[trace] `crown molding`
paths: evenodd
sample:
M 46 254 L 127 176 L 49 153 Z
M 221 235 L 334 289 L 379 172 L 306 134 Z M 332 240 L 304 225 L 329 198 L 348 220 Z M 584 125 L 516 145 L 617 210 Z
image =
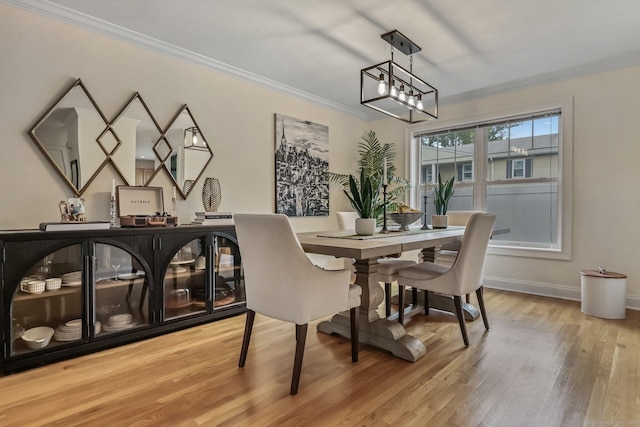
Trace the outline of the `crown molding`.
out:
M 295 88 L 250 72 L 142 34 L 50 2 L 46 0 L 0 0 L 0 2 L 61 22 L 93 32 L 183 62 L 187 63 L 274 91 L 282 94 L 296 98 L 345 114 L 364 120 L 370 120 L 370 115 L 362 111 Z

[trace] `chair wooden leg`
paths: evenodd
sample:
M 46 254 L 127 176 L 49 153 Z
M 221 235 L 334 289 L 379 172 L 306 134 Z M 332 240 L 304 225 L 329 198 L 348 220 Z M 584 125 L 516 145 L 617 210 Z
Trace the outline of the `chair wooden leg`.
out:
M 359 352 L 359 307 L 354 307 L 350 309 L 351 344 L 352 356 L 352 362 L 358 362 Z
M 466 328 L 464 316 L 462 309 L 462 300 L 461 296 L 453 296 L 455 307 L 456 313 L 460 326 L 465 346 L 469 346 L 469 341 Z
M 391 315 L 391 283 L 385 283 L 385 316 L 388 317 Z
M 247 312 L 243 340 L 240 357 L 238 366 L 242 369 L 245 365 L 252 331 L 252 329 L 255 317 L 255 311 L 247 309 Z
M 466 293 L 465 298 L 466 303 L 470 303 L 470 294 L 467 294 Z
M 399 289 L 398 296 L 398 320 L 400 324 L 404 324 L 404 298 L 405 290 L 404 286 L 399 284 L 398 289 Z
M 418 303 L 418 289 L 414 287 L 412 287 L 412 303 L 415 307 Z
M 483 297 L 483 288 L 482 286 L 476 290 L 476 294 L 478 301 L 478 303 L 484 323 L 485 329 L 489 330 L 489 324 Z
M 297 394 L 301 371 L 302 363 L 307 332 L 307 324 L 301 325 L 296 325 L 296 348 L 294 365 L 291 386 L 290 394 L 293 395 Z
M 430 312 L 429 291 L 425 290 L 423 290 L 424 296 L 424 307 L 425 307 L 424 311 L 425 315 L 429 315 L 430 313 Z

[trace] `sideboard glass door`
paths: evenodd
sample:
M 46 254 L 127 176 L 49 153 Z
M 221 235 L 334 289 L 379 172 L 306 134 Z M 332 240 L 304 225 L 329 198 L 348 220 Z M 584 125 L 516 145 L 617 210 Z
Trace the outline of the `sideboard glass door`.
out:
M 214 239 L 215 255 L 215 272 L 214 310 L 233 306 L 245 302 L 246 300 L 242 267 L 239 249 L 237 242 L 233 239 L 225 235 L 215 235 Z
M 137 258 L 125 249 L 110 244 L 98 243 L 96 247 L 95 283 L 95 311 L 96 315 L 95 330 L 96 336 L 129 331 L 134 328 L 149 324 L 148 313 L 148 279 L 145 270 Z
M 11 356 L 47 349 L 83 339 L 83 294 L 82 245 L 75 244 L 52 252 L 31 266 L 21 279 L 13 294 L 12 304 Z
M 192 240 L 181 247 L 173 256 L 166 271 L 164 281 L 164 320 L 190 315 L 206 311 L 206 237 L 204 236 L 199 238 Z

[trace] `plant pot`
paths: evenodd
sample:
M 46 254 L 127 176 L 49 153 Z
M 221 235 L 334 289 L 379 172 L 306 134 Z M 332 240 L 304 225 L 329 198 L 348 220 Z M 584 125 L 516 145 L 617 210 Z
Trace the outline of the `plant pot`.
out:
M 448 215 L 432 215 L 431 220 L 433 229 L 446 229 L 448 226 Z
M 376 218 L 357 218 L 355 221 L 355 230 L 357 235 L 373 235 L 375 232 L 376 222 Z

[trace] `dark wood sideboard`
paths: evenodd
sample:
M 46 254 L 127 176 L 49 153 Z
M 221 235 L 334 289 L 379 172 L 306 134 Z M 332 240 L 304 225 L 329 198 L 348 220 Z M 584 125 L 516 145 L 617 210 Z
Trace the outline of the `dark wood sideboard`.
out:
M 186 225 L 174 227 L 118 228 L 99 230 L 46 232 L 34 230 L 0 231 L 0 274 L 2 286 L 0 297 L 0 317 L 2 321 L 2 355 L 0 371 L 6 374 L 125 344 L 196 325 L 244 313 L 246 308 L 242 266 L 234 226 L 196 226 Z

